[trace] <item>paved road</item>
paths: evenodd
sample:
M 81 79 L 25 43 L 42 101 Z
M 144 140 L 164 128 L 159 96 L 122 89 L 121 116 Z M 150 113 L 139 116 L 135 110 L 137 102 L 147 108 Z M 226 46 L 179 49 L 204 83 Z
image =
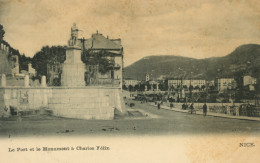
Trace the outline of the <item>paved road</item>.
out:
M 150 106 L 147 104 L 141 104 L 135 101 L 136 107 L 141 108 L 146 111 L 163 117 L 158 123 L 164 126 L 163 128 L 171 133 L 178 134 L 221 134 L 225 133 L 236 134 L 236 133 L 241 134 L 255 134 L 260 135 L 260 125 L 259 121 L 254 121 L 234 119 L 230 119 L 226 118 L 209 116 L 204 117 L 203 115 L 198 115 L 186 113 L 178 112 L 162 109 L 159 110 L 155 107 Z
M 5 137 L 50 136 L 81 136 L 85 135 L 92 136 L 110 136 L 125 135 L 129 136 L 142 135 L 185 135 L 216 134 L 223 134 L 240 135 L 245 134 L 256 135 L 260 136 L 260 123 L 257 121 L 252 121 L 208 116 L 206 117 L 199 115 L 184 113 L 161 109 L 159 110 L 155 107 L 145 104 L 140 104 L 140 102 L 135 102 L 135 109 L 146 112 L 150 115 L 156 116 L 160 118 L 141 117 L 143 118 L 129 117 L 118 117 L 113 120 L 85 120 L 69 119 L 46 116 L 35 116 L 19 118 L 12 117 L 14 118 L 4 120 L 0 118 L 0 137 Z

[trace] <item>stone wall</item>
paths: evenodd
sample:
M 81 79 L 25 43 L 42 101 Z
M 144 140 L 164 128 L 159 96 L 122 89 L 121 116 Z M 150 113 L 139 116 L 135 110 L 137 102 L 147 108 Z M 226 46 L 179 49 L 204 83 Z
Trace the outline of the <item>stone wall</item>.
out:
M 3 110 L 8 107 L 8 111 L 9 113 L 11 108 L 15 108 L 18 111 L 38 110 L 44 107 L 47 108 L 48 106 L 48 100 L 51 96 L 52 95 L 51 91 L 53 91 L 50 89 L 33 87 L 29 88 L 21 87 L 7 87 L 3 88 L 0 88 L 0 104 L 1 102 L 0 109 L 0 116 L 4 114 Z
M 18 111 L 39 110 L 37 109 L 45 108 L 51 110 L 55 116 L 84 119 L 114 119 L 114 110 L 116 109 L 122 113 L 126 112 L 125 111 L 124 104 L 121 92 L 121 89 L 116 88 L 90 87 L 0 87 L 0 117 L 10 115 L 10 108 L 14 108 Z

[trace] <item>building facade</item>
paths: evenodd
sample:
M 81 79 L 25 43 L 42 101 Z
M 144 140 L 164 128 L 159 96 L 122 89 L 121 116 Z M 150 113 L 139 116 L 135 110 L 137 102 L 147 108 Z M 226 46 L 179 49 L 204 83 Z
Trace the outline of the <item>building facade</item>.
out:
M 47 64 L 47 84 L 51 86 L 58 86 L 62 83 L 59 82 L 61 82 L 61 78 L 62 68 L 61 63 L 56 62 L 53 64 Z
M 215 85 L 218 91 L 221 91 L 230 90 L 234 88 L 234 82 L 235 82 L 234 78 L 219 78 L 215 80 Z
M 184 80 L 178 79 L 170 79 L 172 80 L 168 80 L 168 87 L 171 88 L 173 86 L 175 88 L 182 86 L 180 85 L 188 87 L 190 86 L 202 88 L 202 86 L 205 86 L 206 84 L 206 80 L 200 79 L 182 79 Z
M 107 83 L 112 82 L 116 85 L 119 85 L 122 89 L 122 76 L 123 62 L 123 58 L 124 54 L 123 47 L 121 44 L 121 39 L 110 39 L 109 37 L 105 37 L 97 31 L 97 33 L 93 34 L 92 34 L 91 38 L 87 39 L 78 39 L 77 43 L 82 49 L 82 51 L 89 51 L 98 52 L 103 51 L 104 53 L 102 57 L 103 57 L 109 60 L 109 62 L 113 64 L 113 68 L 108 72 L 104 74 L 100 73 L 95 76 L 99 79 L 99 83 Z M 87 69 L 87 73 L 91 73 L 93 72 L 89 72 Z
M 124 79 L 124 85 L 127 87 L 130 85 L 134 86 L 140 83 L 138 82 L 140 81 L 133 79 Z
M 254 85 L 255 85 L 257 80 L 255 80 L 257 79 L 248 75 L 244 76 L 243 77 L 243 86 Z

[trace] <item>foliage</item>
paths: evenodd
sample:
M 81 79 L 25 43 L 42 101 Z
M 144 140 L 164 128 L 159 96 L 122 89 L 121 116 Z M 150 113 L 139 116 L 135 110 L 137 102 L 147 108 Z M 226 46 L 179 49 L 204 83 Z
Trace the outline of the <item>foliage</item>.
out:
M 5 32 L 3 27 L 0 23 L 0 43 L 1 43 L 4 37 Z
M 128 89 L 130 90 L 128 91 L 133 91 L 134 89 L 135 88 L 131 85 L 129 85 Z
M 124 90 L 127 90 L 127 88 L 125 84 L 122 86 L 123 91 Z
M 63 63 L 64 62 L 66 58 L 66 54 L 65 47 L 61 46 L 56 46 L 48 47 L 50 46 L 45 46 L 33 56 L 32 61 L 32 67 L 34 67 L 37 72 L 37 76 L 39 77 L 44 75 L 47 76 L 47 64 Z
M 108 57 L 108 54 L 106 50 L 94 50 L 90 49 L 85 51 L 82 57 L 82 61 L 87 65 L 98 65 L 99 67 L 99 72 L 103 74 L 107 73 L 108 71 L 113 70 L 114 64 L 114 62 L 106 58 L 107 55 Z
M 135 91 L 138 91 L 140 89 L 139 85 L 135 85 L 134 88 Z
M 136 62 L 129 66 L 124 68 L 124 78 L 140 79 L 144 79 L 146 77 L 142 74 L 149 73 L 153 73 L 153 76 L 162 76 L 178 78 L 182 77 L 186 79 L 191 78 L 201 78 L 207 80 L 212 80 L 218 77 L 232 77 L 236 78 L 240 76 L 239 72 L 251 74 L 251 76 L 256 78 L 259 77 L 260 71 L 260 45 L 252 44 L 246 44 L 248 45 L 243 45 L 234 50 L 233 52 L 228 55 L 223 57 L 219 57 L 202 59 L 196 59 L 178 56 L 149 56 Z M 184 70 L 179 72 L 179 69 Z M 155 69 L 157 71 L 151 71 Z
M 26 57 L 23 53 L 22 55 L 18 55 L 19 57 L 19 69 L 22 70 L 27 70 L 28 72 L 28 64 L 32 62 L 32 59 L 30 57 Z

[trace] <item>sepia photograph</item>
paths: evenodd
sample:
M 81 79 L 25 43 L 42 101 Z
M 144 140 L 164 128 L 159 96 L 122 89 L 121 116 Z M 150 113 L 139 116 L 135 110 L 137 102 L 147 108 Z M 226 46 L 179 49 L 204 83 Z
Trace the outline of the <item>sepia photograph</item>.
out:
M 192 162 L 260 162 L 260 2 L 255 0 L 67 0 L 0 0 L 0 153 L 2 162 Z

